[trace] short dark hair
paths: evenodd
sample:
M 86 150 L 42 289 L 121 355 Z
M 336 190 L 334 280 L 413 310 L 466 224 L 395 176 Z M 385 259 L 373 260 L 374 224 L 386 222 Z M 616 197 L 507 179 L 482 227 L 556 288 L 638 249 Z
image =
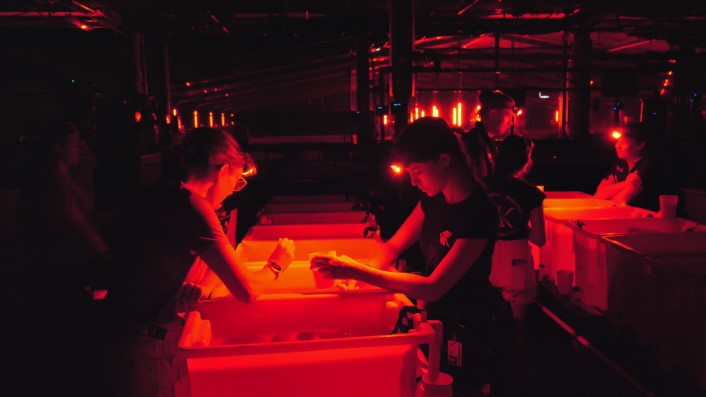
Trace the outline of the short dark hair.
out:
M 515 102 L 513 98 L 505 94 L 499 90 L 482 90 L 479 95 L 479 100 L 481 104 L 481 109 L 513 109 L 515 105 Z
M 242 167 L 246 170 L 250 167 L 254 166 L 252 159 L 241 147 L 239 143 L 227 132 L 217 129 L 202 127 L 193 130 L 186 135 L 181 144 L 182 159 L 186 173 L 198 177 L 202 177 L 207 172 L 210 167 L 225 164 L 238 167 Z
M 458 138 L 450 126 L 442 118 L 426 117 L 422 117 L 406 127 L 400 134 L 395 143 L 393 150 L 393 154 L 396 160 L 402 162 L 405 166 L 414 162 L 424 162 L 437 160 L 442 153 L 447 153 L 461 161 L 466 161 Z

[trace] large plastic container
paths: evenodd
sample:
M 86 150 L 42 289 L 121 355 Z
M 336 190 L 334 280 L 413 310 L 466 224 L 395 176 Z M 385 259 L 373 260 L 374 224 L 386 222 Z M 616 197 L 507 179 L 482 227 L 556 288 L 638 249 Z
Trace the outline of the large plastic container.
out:
M 304 213 L 277 213 L 265 214 L 260 217 L 258 224 L 263 225 L 281 225 L 304 224 L 359 223 L 374 223 L 374 219 L 367 212 L 361 211 L 342 211 L 340 212 L 326 212 Z
M 294 261 L 308 261 L 310 253 L 325 251 L 336 251 L 337 256 L 346 255 L 357 260 L 363 260 L 370 259 L 375 251 L 382 243 L 379 239 L 350 238 L 352 239 L 304 239 L 294 240 L 295 248 Z M 278 242 L 271 240 L 244 240 L 238 245 L 238 250 L 243 260 L 248 262 L 261 261 L 266 261 Z
M 545 196 L 546 194 L 547 199 L 569 199 L 582 198 L 586 199 L 590 198 L 594 198 L 594 196 L 590 194 L 579 191 L 545 191 Z
M 610 275 L 608 305 L 611 310 L 607 313 L 610 320 L 633 331 L 641 343 L 654 351 L 662 368 L 671 371 L 685 370 L 699 381 L 702 387 L 706 388 L 706 350 L 704 338 L 706 327 L 704 317 L 706 301 L 706 233 L 684 233 L 679 235 L 669 234 L 631 235 L 606 237 L 606 260 Z
M 284 195 L 282 196 L 275 196 L 270 199 L 267 203 L 278 204 L 288 204 L 311 203 L 335 203 L 348 202 L 348 198 L 344 195 Z
M 312 224 L 290 225 L 257 225 L 250 228 L 244 237 L 244 240 L 275 240 L 279 238 L 285 237 L 296 240 L 301 239 L 324 238 L 328 239 L 345 238 L 379 238 L 379 227 L 376 225 L 371 225 L 364 223 L 343 223 L 339 224 Z
M 540 258 L 542 269 L 540 273 L 543 277 L 548 277 L 552 280 L 556 280 L 556 271 L 561 270 L 575 271 L 574 239 L 573 234 L 576 222 L 566 222 L 570 221 L 578 221 L 583 222 L 590 219 L 622 219 L 656 217 L 656 213 L 639 208 L 627 206 L 619 207 L 589 208 L 548 208 L 544 210 L 545 221 L 546 243 L 540 250 Z
M 651 257 L 647 259 L 653 266 L 656 289 L 655 293 L 660 303 L 655 312 L 657 327 L 649 327 L 659 332 L 652 343 L 658 362 L 663 369 L 670 371 L 682 371 L 692 376 L 703 390 L 706 390 L 706 318 L 706 255 L 669 255 L 671 256 Z
M 546 198 L 543 202 L 544 208 L 594 208 L 617 207 L 618 205 L 613 201 L 589 197 L 590 198 Z
M 186 356 L 191 388 L 191 397 L 260 396 L 339 397 L 405 397 L 413 395 L 418 371 L 417 349 L 420 344 L 430 344 L 430 351 L 438 352 L 441 334 L 428 322 L 417 323 L 415 332 L 391 334 L 398 317 L 399 309 L 412 303 L 401 294 L 381 293 L 350 295 L 329 294 L 313 295 L 278 295 L 266 296 L 249 305 L 229 299 L 203 302 L 190 314 L 178 344 L 180 351 Z
M 591 311 L 605 312 L 609 310 L 608 303 L 608 280 L 611 276 L 606 265 L 605 243 L 601 236 L 659 233 L 683 233 L 696 230 L 706 231 L 705 227 L 700 226 L 694 222 L 682 219 L 640 218 L 635 219 L 603 220 L 587 220 L 573 222 L 573 228 L 575 259 L 575 283 L 580 289 L 580 300 L 585 309 Z
M 332 212 L 353 211 L 355 204 L 350 202 L 330 202 L 318 203 L 314 202 L 308 203 L 271 203 L 265 204 L 264 211 L 265 214 L 278 213 L 327 212 Z

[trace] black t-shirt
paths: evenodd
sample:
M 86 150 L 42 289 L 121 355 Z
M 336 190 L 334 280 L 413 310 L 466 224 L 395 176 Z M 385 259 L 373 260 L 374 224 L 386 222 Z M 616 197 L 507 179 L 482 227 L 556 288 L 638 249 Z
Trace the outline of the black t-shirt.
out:
M 155 322 L 162 321 L 171 314 L 170 310 L 175 298 L 199 252 L 218 244 L 229 244 L 215 213 L 205 199 L 192 194 L 189 190 L 172 187 L 145 199 L 140 207 L 135 209 L 124 226 L 117 258 L 116 284 L 110 287 L 106 301 L 116 314 L 129 322 Z
M 495 141 L 489 137 L 488 133 L 483 123 L 477 122 L 475 126 L 465 134 L 462 137 L 473 164 L 473 168 L 480 177 L 493 174 L 495 167 L 494 163 L 497 149 Z
M 484 178 L 488 189 L 488 196 L 495 205 L 498 212 L 499 221 L 498 230 L 498 240 L 514 240 L 527 239 L 529 235 L 529 224 L 530 214 L 532 210 L 542 205 L 546 195 L 536 187 L 520 179 L 512 177 L 505 178 L 495 175 Z
M 489 315 L 496 310 L 502 298 L 498 292 L 488 281 L 498 222 L 496 210 L 484 192 L 479 191 L 459 203 L 448 204 L 442 194 L 432 197 L 425 196 L 421 200 L 421 207 L 424 213 L 424 220 L 419 241 L 420 246 L 426 260 L 425 275 L 429 276 L 459 238 L 477 239 L 488 239 L 485 249 L 465 275 L 437 302 L 428 304 L 429 315 L 433 318 L 452 318 L 460 320 L 477 317 L 479 311 Z

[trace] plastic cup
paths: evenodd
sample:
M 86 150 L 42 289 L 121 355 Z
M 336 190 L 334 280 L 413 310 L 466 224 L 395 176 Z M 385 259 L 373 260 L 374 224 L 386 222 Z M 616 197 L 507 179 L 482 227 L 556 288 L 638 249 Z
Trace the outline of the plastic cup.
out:
M 659 202 L 660 206 L 659 215 L 660 217 L 668 219 L 672 219 L 676 218 L 677 207 L 678 203 L 678 195 L 659 195 Z
M 329 288 L 333 287 L 335 279 L 325 276 L 326 272 L 312 270 L 313 275 L 316 288 Z M 336 256 L 336 251 L 321 251 L 309 253 L 309 261 L 311 262 L 312 259 L 317 256 Z
M 569 295 L 572 291 L 574 275 L 574 272 L 570 270 L 557 270 L 557 289 L 560 295 Z

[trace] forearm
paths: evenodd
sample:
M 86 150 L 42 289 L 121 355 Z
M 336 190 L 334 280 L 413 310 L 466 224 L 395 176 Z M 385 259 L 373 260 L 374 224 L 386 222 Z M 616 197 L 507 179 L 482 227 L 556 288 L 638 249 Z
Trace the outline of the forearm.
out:
M 603 199 L 609 199 L 613 198 L 616 194 L 620 193 L 625 187 L 626 185 L 625 181 L 617 182 L 612 184 L 604 180 L 599 185 L 594 195 L 596 198 Z
M 357 266 L 353 269 L 348 270 L 353 278 L 368 284 L 374 285 L 394 292 L 402 293 L 416 299 L 421 299 L 427 301 L 434 301 L 439 298 L 432 287 L 433 281 L 428 277 L 410 273 L 383 270 L 357 263 Z
M 388 243 L 384 243 L 374 254 L 372 258 L 368 263 L 368 266 L 378 269 L 388 270 L 392 270 L 396 269 L 395 264 L 398 258 L 399 254 L 397 249 Z

